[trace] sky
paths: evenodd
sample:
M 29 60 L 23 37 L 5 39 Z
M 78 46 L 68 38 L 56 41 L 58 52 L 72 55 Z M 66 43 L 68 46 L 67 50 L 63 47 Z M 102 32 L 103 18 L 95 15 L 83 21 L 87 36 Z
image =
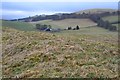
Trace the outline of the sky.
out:
M 69 13 L 76 12 L 81 10 L 90 9 L 99 8 L 103 8 L 118 9 L 118 3 L 116 2 L 2 2 L 2 7 L 0 8 L 0 12 L 3 14 L 0 14 L 2 17 L 2 19 L 9 19 L 7 20 L 14 19 L 27 17 L 29 16 L 40 15 L 44 14 L 49 15 L 57 13 Z

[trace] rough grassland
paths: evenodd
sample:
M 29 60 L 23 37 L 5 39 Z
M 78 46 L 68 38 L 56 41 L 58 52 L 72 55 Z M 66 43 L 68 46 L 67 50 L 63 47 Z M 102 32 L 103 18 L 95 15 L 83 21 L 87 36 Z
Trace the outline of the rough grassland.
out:
M 118 61 L 120 60 L 118 56 L 118 46 L 117 41 L 118 41 L 117 37 L 117 33 L 108 32 L 108 33 L 103 30 L 100 31 L 104 31 L 100 33 L 100 34 L 94 31 L 93 32 L 98 34 L 89 33 L 91 34 L 81 34 L 77 32 L 69 32 L 64 32 L 60 34 L 61 33 L 49 33 L 41 32 L 29 31 L 31 32 L 19 31 L 13 29 L 5 28 L 3 30 L 2 42 L 3 46 L 3 73 L 3 77 L 19 77 L 23 78 L 28 77 L 32 78 L 47 77 L 76 77 L 83 78 L 90 77 L 88 78 L 95 77 L 103 77 L 101 78 L 107 77 L 111 78 L 116 77 L 118 77 Z
M 64 29 L 71 26 L 72 27 L 76 27 L 78 24 L 80 27 L 84 27 L 93 26 L 97 24 L 95 23 L 89 19 L 65 19 L 63 20 L 59 20 L 55 21 L 51 20 L 45 20 L 36 22 L 32 22 L 35 23 L 48 24 L 49 24 L 53 27 L 56 28 L 60 28 Z

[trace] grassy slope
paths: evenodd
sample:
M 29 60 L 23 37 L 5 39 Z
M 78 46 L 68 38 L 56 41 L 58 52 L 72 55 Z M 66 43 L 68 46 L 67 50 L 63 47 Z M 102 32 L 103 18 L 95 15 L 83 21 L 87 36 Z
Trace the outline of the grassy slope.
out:
M 108 21 L 112 23 L 113 22 L 119 21 L 118 20 L 118 16 L 109 16 L 101 18 L 105 21 Z
M 95 23 L 89 19 L 65 19 L 63 20 L 54 21 L 52 20 L 45 20 L 36 22 L 32 22 L 35 24 L 38 23 L 45 24 L 49 24 L 54 28 L 60 28 L 64 29 L 71 26 L 72 27 L 76 27 L 78 24 L 80 27 L 84 27 L 93 26 L 97 24 Z
M 112 12 L 117 10 L 111 9 L 105 9 L 97 8 L 95 9 L 89 9 L 76 12 L 74 13 L 80 14 L 84 12 L 87 13 L 92 13 L 90 14 L 97 13 L 108 12 Z
M 119 20 L 118 17 L 119 16 L 109 16 L 101 18 L 105 21 L 109 21 L 110 23 L 117 22 Z M 119 27 L 118 24 L 111 24 L 118 27 Z
M 56 25 L 49 23 L 53 21 L 51 20 L 42 20 L 42 21 L 30 22 L 32 25 L 41 24 L 51 25 L 53 28 L 61 28 L 61 26 L 60 25 Z
M 72 31 L 60 33 L 53 33 L 37 32 L 33 31 L 29 32 L 19 31 L 11 29 L 3 29 L 3 38 L 2 36 L 3 42 L 2 40 L 3 46 L 3 76 L 6 77 L 23 77 L 21 78 L 28 77 L 38 77 L 80 77 L 108 77 L 110 78 L 118 76 L 117 71 L 118 63 L 119 59 L 118 55 L 117 38 L 117 34 L 116 32 L 112 32 L 96 27 L 97 28 L 90 27 L 88 30 L 84 28 L 80 31 Z M 80 34 L 81 31 L 86 31 L 87 33 Z
M 34 26 L 29 23 L 25 22 L 11 21 L 2 21 L 2 24 L 3 28 L 6 27 L 14 28 L 15 29 L 26 31 L 34 31 L 35 30 L 35 26 Z
M 63 31 L 60 33 L 57 34 L 65 34 L 63 33 L 68 34 L 74 34 L 72 35 L 79 34 L 77 35 L 83 34 L 96 35 L 96 37 L 98 33 L 98 35 L 103 34 L 107 34 L 105 35 L 109 34 L 113 35 L 117 33 L 115 32 L 110 32 L 110 31 L 103 28 L 101 28 L 97 26 L 92 26 L 88 27 L 83 27 L 79 29 L 81 30 L 71 30 Z

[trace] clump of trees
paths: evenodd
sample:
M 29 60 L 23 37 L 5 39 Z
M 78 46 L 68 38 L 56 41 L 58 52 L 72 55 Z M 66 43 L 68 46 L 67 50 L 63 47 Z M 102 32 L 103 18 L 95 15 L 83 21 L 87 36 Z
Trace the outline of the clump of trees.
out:
M 44 25 L 40 24 L 36 24 L 36 29 L 41 30 L 39 31 L 43 31 L 56 32 L 60 32 L 62 30 L 59 28 L 53 29 L 51 25 L 42 24 Z
M 77 24 L 76 29 L 77 30 L 81 29 L 80 28 Z
M 102 20 L 103 19 L 101 19 L 97 21 L 98 25 L 99 26 L 103 28 L 107 29 L 111 31 L 117 31 L 117 27 L 112 25 L 110 22 Z
M 42 30 L 46 31 L 50 31 L 52 29 L 51 25 L 49 25 L 43 24 L 45 25 L 40 24 L 36 24 L 36 29 L 40 30 L 44 31 Z
M 107 21 L 102 20 L 101 16 L 104 16 L 108 14 L 109 13 L 103 13 L 105 14 L 101 14 L 97 15 L 99 14 L 92 15 L 91 14 L 90 19 L 97 23 L 98 26 L 109 30 L 112 31 L 117 31 L 117 27 L 112 25 L 113 24 Z M 115 23 L 117 23 L 116 21 Z M 118 20 L 118 22 L 119 22 L 119 21 Z
M 72 30 L 72 27 L 68 27 L 68 30 Z
M 77 25 L 75 28 L 69 27 L 68 26 L 68 30 L 79 30 L 81 28 Z

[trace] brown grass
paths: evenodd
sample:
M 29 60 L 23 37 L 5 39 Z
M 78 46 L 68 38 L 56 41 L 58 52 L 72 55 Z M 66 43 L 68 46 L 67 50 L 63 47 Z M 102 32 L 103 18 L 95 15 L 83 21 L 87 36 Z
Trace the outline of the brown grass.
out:
M 87 34 L 79 34 L 75 35 L 76 33 L 75 34 L 63 36 L 63 35 L 67 34 L 65 33 L 62 35 L 55 34 L 42 32 L 37 32 L 33 31 L 29 32 L 19 31 L 11 29 L 3 29 L 3 34 L 2 38 L 3 50 L 3 77 L 16 77 L 25 78 L 32 77 L 30 78 L 53 77 L 51 78 L 58 77 L 77 77 L 81 78 L 92 77 L 103 77 L 101 78 L 107 77 L 109 78 L 118 77 L 118 70 L 117 72 L 118 67 L 118 63 L 119 59 L 118 54 L 117 37 L 113 35 L 109 34 L 100 35 L 100 34 L 96 36 L 95 34 L 91 35 Z

